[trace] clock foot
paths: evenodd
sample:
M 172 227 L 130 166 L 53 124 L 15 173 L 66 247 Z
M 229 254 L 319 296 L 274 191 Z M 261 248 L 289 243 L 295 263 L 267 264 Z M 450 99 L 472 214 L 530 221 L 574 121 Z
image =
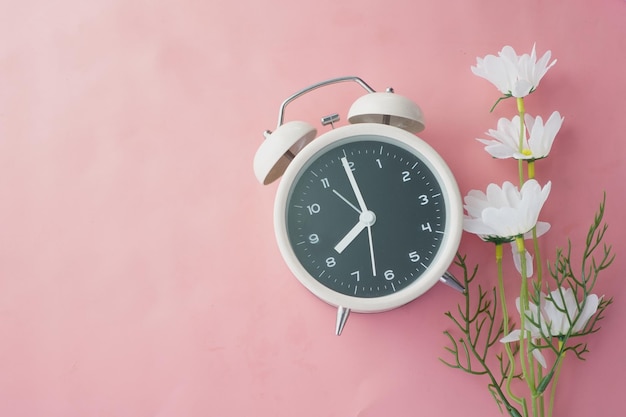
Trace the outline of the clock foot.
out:
M 350 309 L 340 306 L 339 305 L 337 312 L 336 330 L 336 334 L 337 336 L 341 335 L 342 332 L 347 320 L 350 313 Z
M 462 293 L 466 291 L 464 287 L 450 272 L 446 271 L 442 277 L 441 276 L 440 281 L 458 291 Z

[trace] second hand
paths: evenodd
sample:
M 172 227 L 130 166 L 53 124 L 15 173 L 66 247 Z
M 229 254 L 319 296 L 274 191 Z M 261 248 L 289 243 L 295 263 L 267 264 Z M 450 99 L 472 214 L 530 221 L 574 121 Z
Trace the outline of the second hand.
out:
M 335 194 L 347 204 L 357 212 L 360 214 L 361 212 L 361 210 L 354 205 L 345 197 L 337 191 L 334 189 L 332 189 L 332 192 Z

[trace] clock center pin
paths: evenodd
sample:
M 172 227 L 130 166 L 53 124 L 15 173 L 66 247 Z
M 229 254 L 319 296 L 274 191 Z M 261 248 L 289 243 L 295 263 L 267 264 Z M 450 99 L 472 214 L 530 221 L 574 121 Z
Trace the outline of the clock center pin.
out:
M 374 212 L 370 210 L 369 210 L 362 212 L 359 217 L 359 221 L 368 227 L 374 225 L 376 221 L 376 216 Z

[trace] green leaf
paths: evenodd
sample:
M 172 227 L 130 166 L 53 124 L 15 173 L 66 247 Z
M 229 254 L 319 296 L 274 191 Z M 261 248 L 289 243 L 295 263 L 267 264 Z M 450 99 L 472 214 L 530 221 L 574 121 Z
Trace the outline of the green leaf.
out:
M 554 369 L 553 369 L 541 380 L 537 388 L 537 394 L 542 394 L 546 389 L 552 378 L 554 374 Z

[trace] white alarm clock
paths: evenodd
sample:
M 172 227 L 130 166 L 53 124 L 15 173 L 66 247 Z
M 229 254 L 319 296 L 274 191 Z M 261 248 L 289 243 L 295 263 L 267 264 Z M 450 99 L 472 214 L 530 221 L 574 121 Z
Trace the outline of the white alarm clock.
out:
M 266 132 L 266 139 L 255 155 L 254 167 L 257 180 L 267 185 L 282 176 L 275 201 L 274 216 L 275 236 L 282 256 L 293 274 L 310 292 L 327 303 L 338 308 L 336 333 L 341 334 L 350 311 L 363 313 L 380 312 L 399 307 L 417 298 L 441 280 L 462 291 L 463 287 L 447 271 L 456 254 L 461 239 L 463 211 L 461 197 L 453 174 L 439 154 L 415 134 L 424 129 L 422 112 L 416 104 L 390 90 L 379 94 L 357 77 L 341 77 L 318 83 L 294 94 L 281 105 L 278 127 L 274 132 Z M 354 81 L 367 90 L 367 94 L 356 101 L 348 112 L 349 125 L 338 127 L 316 138 L 316 129 L 306 122 L 298 121 L 283 123 L 284 109 L 289 102 L 314 89 L 343 81 Z M 335 115 L 322 119 L 323 124 L 335 123 L 339 118 Z

